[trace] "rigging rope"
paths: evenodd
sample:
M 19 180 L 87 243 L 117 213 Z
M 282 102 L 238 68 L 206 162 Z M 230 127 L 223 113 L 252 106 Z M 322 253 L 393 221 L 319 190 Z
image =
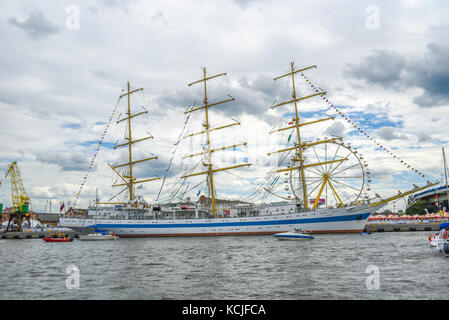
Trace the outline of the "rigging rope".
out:
M 183 129 L 182 129 L 177 141 L 174 145 L 173 152 L 172 150 L 171 156 L 168 167 L 167 168 L 165 171 L 165 174 L 159 191 L 158 194 L 156 201 L 158 201 L 162 190 L 166 180 L 167 176 L 172 164 L 177 148 L 187 126 L 189 120 L 192 113 L 189 113 L 186 117 L 186 118 Z M 191 105 L 187 107 L 186 110 L 187 111 L 192 105 Z M 196 99 L 194 103 L 193 105 L 197 104 L 196 103 Z
M 74 201 L 73 208 L 75 208 L 80 194 L 81 193 L 84 186 L 87 181 L 87 179 L 92 168 L 96 158 L 102 145 L 103 141 L 105 137 L 116 112 L 119 105 L 120 99 L 120 97 L 119 97 L 113 109 L 111 116 L 110 116 L 107 124 L 100 140 L 98 141 L 96 150 L 92 159 L 90 162 L 86 175 L 84 176 Z M 121 93 L 123 93 L 125 89 L 122 89 Z
M 410 169 L 419 175 L 423 178 L 425 177 L 425 174 L 417 169 L 413 166 L 400 158 L 399 156 L 395 155 L 392 151 L 385 147 L 380 143 L 375 140 L 372 136 L 368 135 L 367 130 L 357 125 L 346 115 L 342 113 L 340 109 L 332 103 L 330 101 L 327 97 L 325 93 L 319 96 L 332 108 L 347 122 L 355 128 L 357 128 L 357 131 L 365 137 L 375 143 L 377 147 L 386 152 L 391 156 L 396 159 L 408 169 Z M 318 87 L 314 85 L 310 79 L 303 73 L 300 74 L 315 92 L 319 92 Z

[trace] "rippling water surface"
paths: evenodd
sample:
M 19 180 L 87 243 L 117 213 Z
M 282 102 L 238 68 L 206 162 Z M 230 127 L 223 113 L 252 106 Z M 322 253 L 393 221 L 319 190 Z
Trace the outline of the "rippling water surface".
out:
M 426 299 L 448 299 L 449 258 L 434 252 L 429 246 L 426 232 L 378 233 L 368 236 L 355 234 L 339 235 L 316 235 L 313 241 L 280 241 L 271 236 L 197 237 L 130 239 L 96 242 L 75 240 L 70 243 L 47 243 L 40 239 L 18 240 L 0 240 L 0 255 L 2 270 L 0 274 L 0 299 L 212 299 Z M 66 289 L 67 269 L 68 265 L 76 265 L 80 271 L 80 289 Z M 370 290 L 366 288 L 367 267 L 372 265 L 379 267 L 379 288 Z

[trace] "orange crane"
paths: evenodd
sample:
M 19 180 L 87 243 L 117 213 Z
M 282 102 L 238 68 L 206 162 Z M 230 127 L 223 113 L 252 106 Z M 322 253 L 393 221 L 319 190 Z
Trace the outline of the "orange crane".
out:
M 29 207 L 30 199 L 25 190 L 19 170 L 15 160 L 8 168 L 5 178 L 9 175 L 11 178 L 11 188 L 12 194 L 13 212 L 9 214 L 9 219 L 6 231 L 8 231 L 12 221 L 16 224 L 18 231 L 22 231 L 22 224 L 25 219 L 29 221 L 30 217 L 29 212 Z

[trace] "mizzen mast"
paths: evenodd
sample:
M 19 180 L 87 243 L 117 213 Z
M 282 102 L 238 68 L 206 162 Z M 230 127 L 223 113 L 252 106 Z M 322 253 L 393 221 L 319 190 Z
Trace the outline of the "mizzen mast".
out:
M 300 174 L 300 181 L 302 188 L 304 207 L 308 209 L 308 203 L 307 184 L 305 176 L 305 169 L 310 167 L 326 165 L 331 163 L 344 161 L 348 159 L 340 159 L 316 163 L 304 164 L 305 160 L 304 155 L 304 150 L 309 147 L 320 144 L 342 139 L 341 137 L 323 140 L 311 143 L 303 143 L 301 140 L 300 127 L 332 119 L 335 119 L 331 117 L 309 122 L 300 123 L 298 104 L 300 102 L 307 99 L 326 94 L 324 91 L 320 92 L 317 90 L 314 94 L 303 97 L 297 97 L 295 82 L 295 74 L 301 72 L 314 68 L 316 68 L 316 65 L 310 66 L 302 69 L 296 70 L 293 62 L 291 62 L 291 71 L 288 73 L 275 78 L 274 81 L 286 77 L 291 76 L 292 80 L 292 100 L 284 102 L 271 106 L 272 109 L 289 104 L 294 103 L 295 111 L 295 118 L 292 119 L 293 125 L 291 126 L 271 131 L 270 134 L 276 132 L 292 129 L 296 130 L 297 141 L 294 146 L 268 153 L 270 155 L 295 150 L 295 157 L 293 158 L 293 162 L 299 162 L 298 166 L 292 166 L 286 169 L 279 169 L 274 172 L 285 172 L 295 170 L 299 170 Z M 326 184 L 329 184 L 333 190 L 330 177 L 324 176 L 322 185 L 319 193 L 313 204 L 313 208 L 317 207 L 322 192 Z
M 443 157 L 444 172 L 446 187 L 446 194 L 448 203 L 449 205 L 449 189 L 448 184 L 447 169 L 447 165 L 445 153 L 444 147 L 442 147 Z
M 117 124 L 124 121 L 127 121 L 128 127 L 128 137 L 124 138 L 128 141 L 115 146 L 114 145 L 114 149 L 120 148 L 126 146 L 128 147 L 128 163 L 125 163 L 112 166 L 113 165 L 108 164 L 115 173 L 122 179 L 124 183 L 118 184 L 114 184 L 113 187 L 126 186 L 129 188 L 129 200 L 132 201 L 134 200 L 134 185 L 142 183 L 160 179 L 160 177 L 150 178 L 151 179 L 138 180 L 133 174 L 133 167 L 135 164 L 159 158 L 155 156 L 147 158 L 133 161 L 132 145 L 136 143 L 150 139 L 154 139 L 152 135 L 139 139 L 133 140 L 132 135 L 132 123 L 131 119 L 148 113 L 147 110 L 135 114 L 131 114 L 131 107 L 130 98 L 131 94 L 138 92 L 143 90 L 143 88 L 139 88 L 131 91 L 129 80 L 127 86 L 127 92 L 123 94 L 119 97 L 119 101 L 126 96 L 127 98 L 127 111 L 126 113 L 127 117 L 121 119 L 116 122 Z M 122 167 L 129 167 L 129 175 L 121 175 L 116 169 Z
M 209 103 L 207 95 L 207 81 L 227 74 L 223 73 L 207 77 L 206 68 L 203 66 L 203 78 L 187 85 L 190 86 L 199 83 L 203 83 L 204 89 L 204 106 L 193 108 L 184 112 L 186 114 L 201 110 L 205 110 L 205 122 L 203 125 L 205 130 L 185 136 L 185 138 L 206 133 L 207 147 L 206 151 L 189 155 L 183 158 L 189 158 L 201 155 L 205 156 L 204 166 L 209 168 L 205 171 L 182 176 L 184 178 L 200 175 L 207 174 L 209 182 L 209 189 L 211 197 L 211 204 L 213 217 L 216 213 L 214 187 L 214 173 L 245 166 L 250 166 L 250 163 L 241 164 L 223 168 L 214 169 L 214 166 L 212 162 L 212 154 L 215 152 L 237 147 L 237 146 L 246 145 L 246 143 L 236 144 L 216 149 L 211 149 L 211 137 L 210 132 L 227 128 L 236 125 L 240 125 L 240 122 L 237 122 L 213 128 L 210 125 L 210 121 L 209 108 L 224 103 L 234 101 L 236 98 L 232 98 L 217 102 Z

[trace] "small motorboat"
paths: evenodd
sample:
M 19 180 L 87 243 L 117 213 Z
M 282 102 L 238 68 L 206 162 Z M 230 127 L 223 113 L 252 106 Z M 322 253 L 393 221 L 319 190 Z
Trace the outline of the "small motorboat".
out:
M 90 233 L 92 234 L 83 235 L 79 235 L 79 239 L 83 241 L 95 241 L 110 240 L 114 240 L 118 239 L 118 235 L 117 237 L 114 233 L 107 234 L 99 233 Z
M 449 223 L 443 223 L 438 227 L 440 227 L 440 231 L 428 236 L 428 239 L 430 243 L 431 247 L 435 248 L 436 247 L 438 248 L 442 246 L 443 243 L 448 242 L 449 236 L 449 231 L 446 229 L 449 229 Z
M 449 240 L 447 239 L 440 239 L 436 244 L 432 246 L 433 250 L 437 251 L 436 252 L 444 254 L 449 255 Z
M 46 242 L 69 242 L 73 241 L 73 238 L 54 238 L 50 237 L 52 238 L 44 238 L 42 239 Z
M 432 248 L 438 252 L 444 254 L 449 255 L 449 223 L 443 223 L 439 226 L 441 231 L 429 236 L 428 235 L 428 239 Z
M 430 243 L 430 246 L 434 248 L 438 246 L 438 242 L 439 243 L 441 239 L 440 240 L 440 235 L 439 233 L 435 233 L 432 237 L 432 235 L 429 235 L 428 239 Z
M 310 240 L 315 238 L 311 234 L 310 236 L 310 231 L 306 231 L 298 228 L 291 231 L 280 233 L 274 234 L 274 238 L 275 237 L 280 240 Z

